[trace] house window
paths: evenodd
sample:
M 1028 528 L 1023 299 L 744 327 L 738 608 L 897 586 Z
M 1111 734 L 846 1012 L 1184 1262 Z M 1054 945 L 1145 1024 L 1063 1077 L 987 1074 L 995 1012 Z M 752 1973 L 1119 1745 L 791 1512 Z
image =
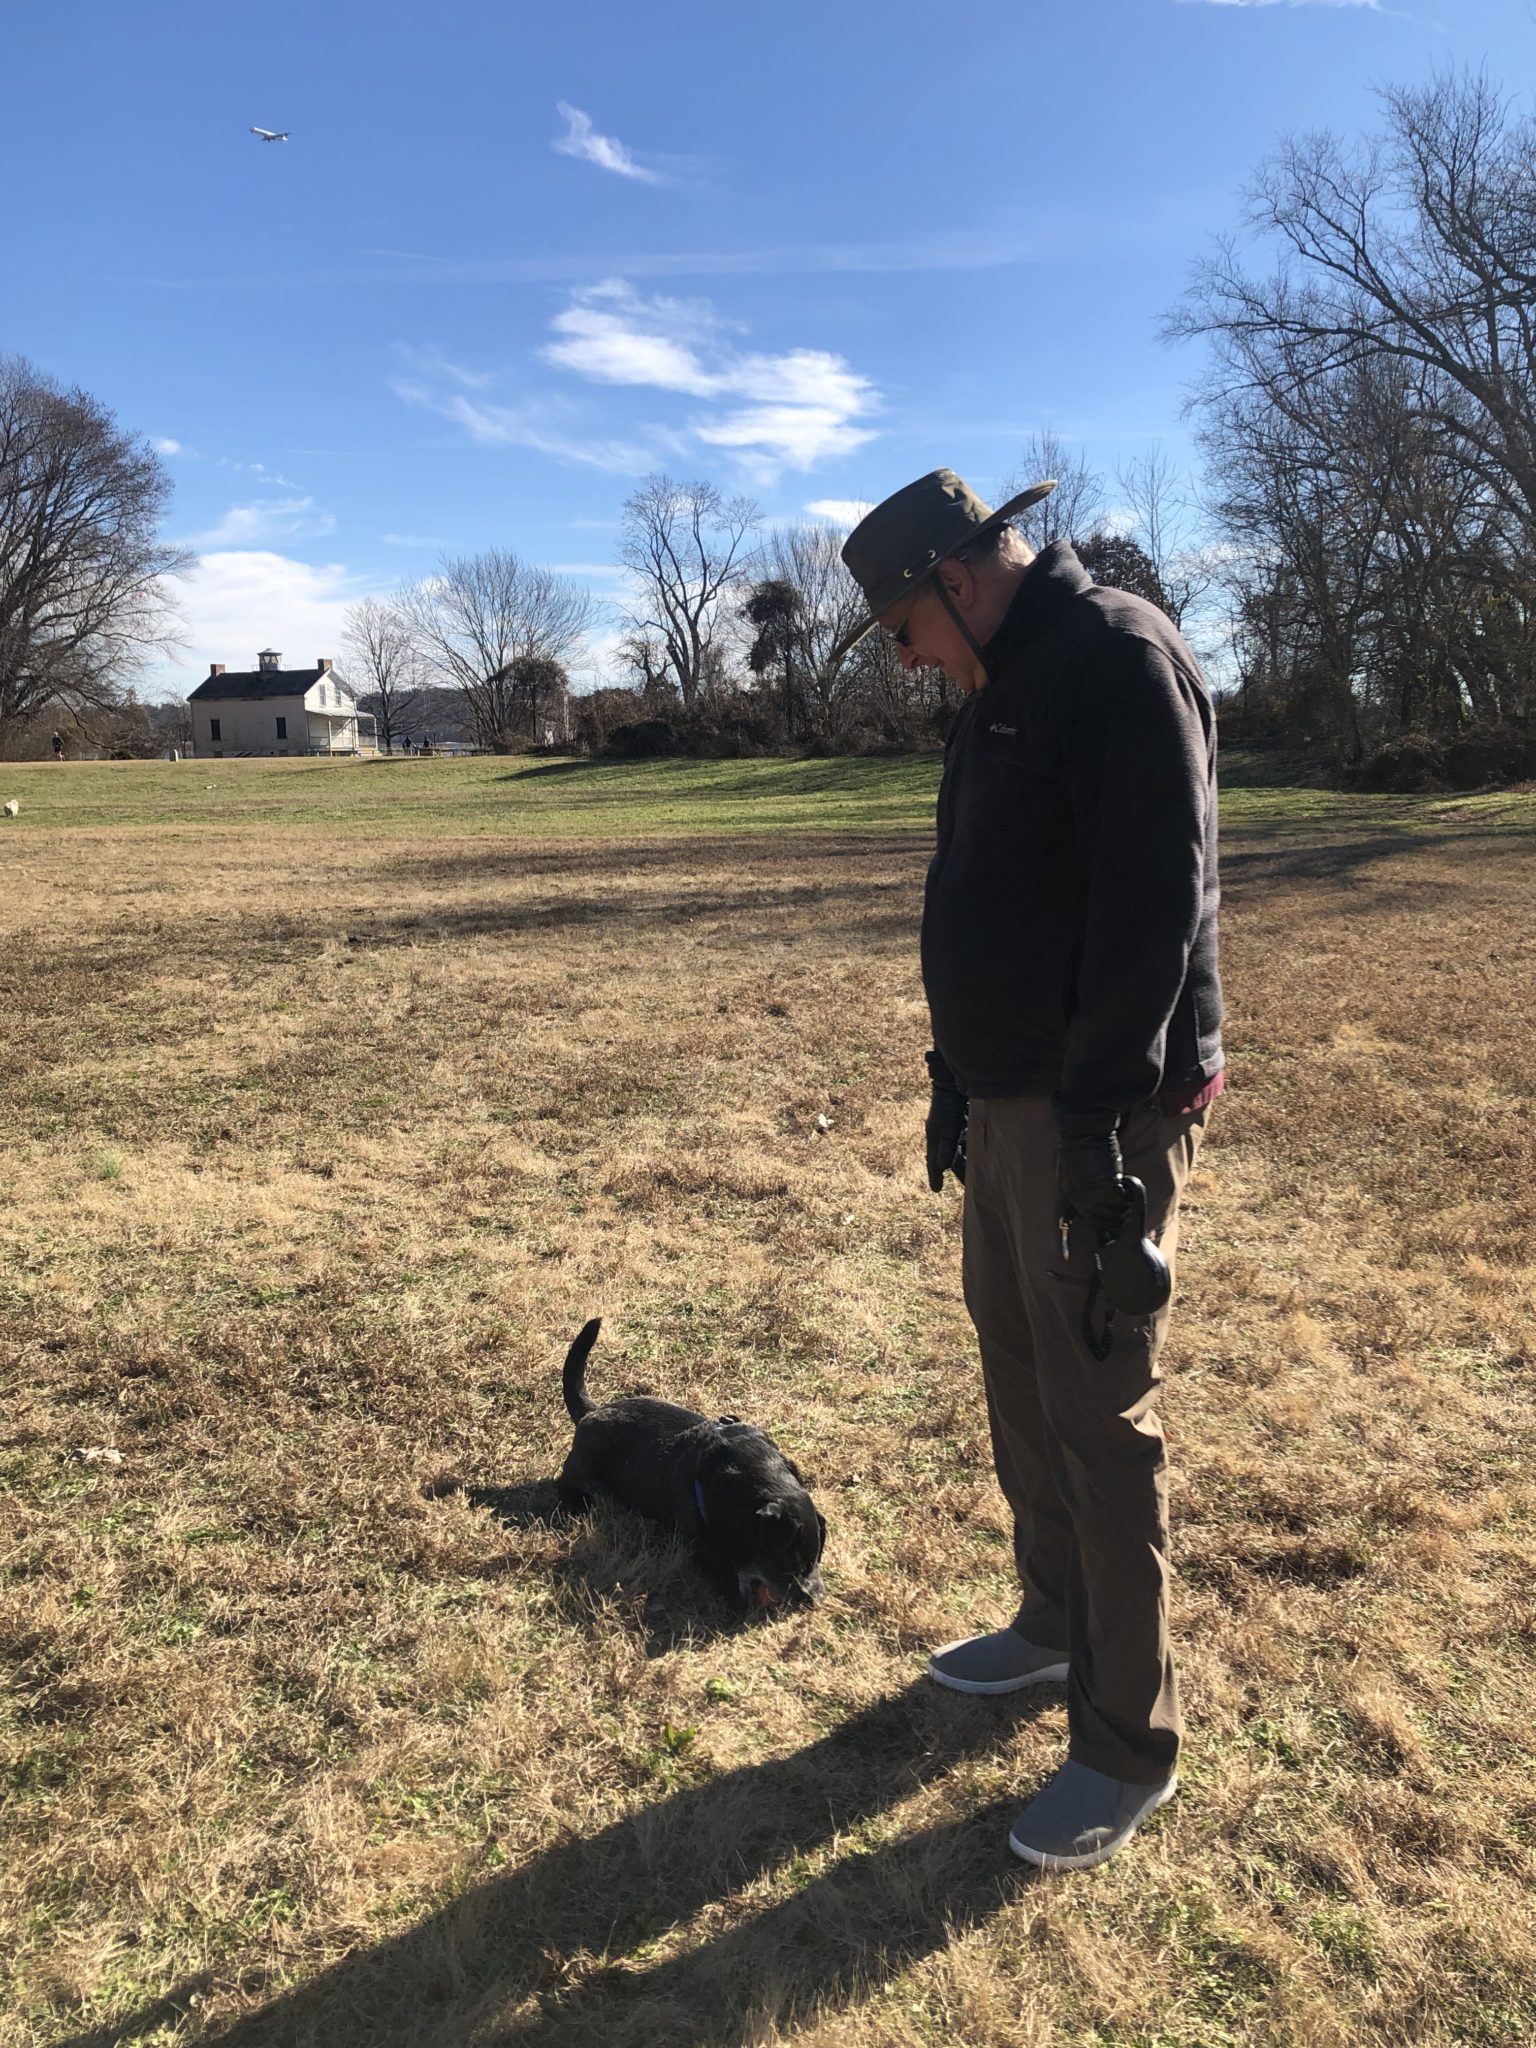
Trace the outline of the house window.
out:
M 278 739 L 287 739 L 287 721 L 286 716 L 277 716 L 276 721 L 276 735 Z
M 217 718 L 210 718 L 210 737 L 212 741 L 221 741 L 221 721 Z

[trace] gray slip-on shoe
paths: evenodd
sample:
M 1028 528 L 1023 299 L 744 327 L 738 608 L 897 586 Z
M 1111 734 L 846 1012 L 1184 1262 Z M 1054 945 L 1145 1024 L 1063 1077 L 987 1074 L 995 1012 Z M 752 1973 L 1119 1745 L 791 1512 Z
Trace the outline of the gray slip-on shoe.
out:
M 1063 1652 L 1034 1646 L 1010 1627 L 943 1646 L 931 1654 L 927 1672 L 939 1684 L 960 1692 L 975 1694 L 1004 1694 L 1038 1683 L 1065 1682 L 1069 1665 Z
M 1141 1823 L 1173 1797 L 1178 1788 L 1177 1776 L 1157 1785 L 1131 1783 L 1112 1778 L 1069 1759 L 1017 1817 L 1009 1836 L 1009 1847 L 1016 1856 L 1048 1872 L 1087 1869 L 1107 1860 L 1132 1837 Z

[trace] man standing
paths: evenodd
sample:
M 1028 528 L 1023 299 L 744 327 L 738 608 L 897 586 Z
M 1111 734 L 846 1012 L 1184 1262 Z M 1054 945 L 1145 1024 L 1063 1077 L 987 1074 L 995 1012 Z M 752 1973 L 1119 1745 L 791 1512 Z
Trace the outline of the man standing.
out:
M 992 512 L 953 471 L 937 470 L 882 502 L 853 530 L 842 552 L 871 613 L 846 646 L 878 624 L 894 638 L 904 667 L 938 666 L 966 695 L 948 736 L 922 926 L 922 970 L 933 1030 L 926 1164 L 936 1193 L 947 1170 L 964 1184 L 963 1293 L 978 1335 L 997 1475 L 1013 1513 L 1022 1602 L 1010 1626 L 936 1650 L 929 1673 L 954 1691 L 993 1694 L 1066 1679 L 1070 1755 L 1012 1826 L 1011 1850 L 1045 1869 L 1082 1868 L 1110 1857 L 1175 1790 L 1181 1726 L 1168 1629 L 1166 1456 L 1154 1404 L 1167 1310 L 1129 1315 L 1107 1293 L 1098 1253 L 1125 1227 L 1133 1175 L 1146 1190 L 1146 1230 L 1172 1262 L 1180 1195 L 1223 1080 L 1217 947 L 1215 731 L 1209 695 L 1195 658 L 1169 620 L 1145 599 L 1094 584 L 1065 541 L 1034 555 L 1007 520 L 1055 487 L 1045 481 Z

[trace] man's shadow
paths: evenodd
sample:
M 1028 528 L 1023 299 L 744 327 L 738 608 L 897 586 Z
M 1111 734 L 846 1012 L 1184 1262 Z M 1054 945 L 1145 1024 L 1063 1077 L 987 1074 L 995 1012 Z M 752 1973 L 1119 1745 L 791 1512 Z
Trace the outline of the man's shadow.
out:
M 785 2026 L 828 2004 L 860 1997 L 998 1910 L 1029 1877 L 1007 1854 L 1004 1825 L 1028 1790 L 988 1811 L 876 1842 L 881 1814 L 1003 1740 L 1021 1717 L 1016 1705 L 956 1697 L 920 1681 L 854 1715 L 820 1740 L 788 1757 L 738 1768 L 681 1789 L 624 1819 L 589 1829 L 573 1797 L 567 1835 L 514 1870 L 481 1883 L 409 1931 L 357 1952 L 242 2019 L 196 2037 L 224 2048 L 310 2048 L 329 2039 L 381 2048 L 458 2048 L 471 2039 L 547 2047 L 566 2042 L 749 2048 L 769 2015 Z M 122 2022 L 75 2036 L 64 2048 L 116 2048 L 184 2014 L 208 1980 L 185 1983 Z M 790 1896 L 754 1912 L 750 1891 L 778 1871 L 831 1850 L 834 1858 Z M 701 1915 L 704 1938 L 676 1954 L 668 1948 Z M 1056 1695 L 1025 1705 L 1029 1715 Z

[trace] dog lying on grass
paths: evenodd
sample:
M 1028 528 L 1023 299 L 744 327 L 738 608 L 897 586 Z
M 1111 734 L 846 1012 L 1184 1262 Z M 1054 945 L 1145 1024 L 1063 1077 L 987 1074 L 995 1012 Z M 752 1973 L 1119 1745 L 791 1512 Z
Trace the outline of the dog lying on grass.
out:
M 598 1318 L 586 1323 L 568 1351 L 563 1376 L 564 1401 L 577 1428 L 558 1484 L 565 1505 L 582 1510 L 601 1492 L 649 1519 L 673 1526 L 691 1537 L 698 1561 L 713 1585 L 740 1612 L 817 1603 L 825 1594 L 818 1567 L 827 1529 L 797 1470 L 766 1434 L 728 1414 L 714 1421 L 695 1411 L 651 1397 L 633 1397 L 598 1406 L 585 1393 L 586 1362 L 602 1324 Z

